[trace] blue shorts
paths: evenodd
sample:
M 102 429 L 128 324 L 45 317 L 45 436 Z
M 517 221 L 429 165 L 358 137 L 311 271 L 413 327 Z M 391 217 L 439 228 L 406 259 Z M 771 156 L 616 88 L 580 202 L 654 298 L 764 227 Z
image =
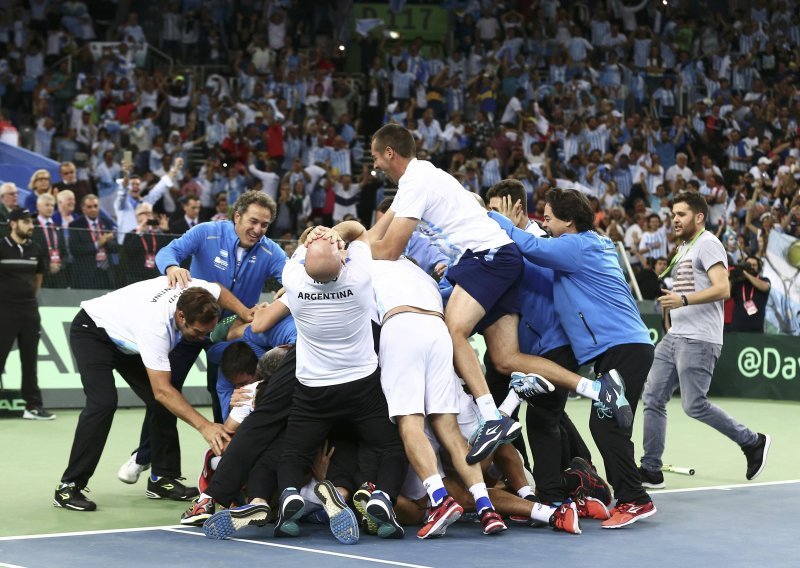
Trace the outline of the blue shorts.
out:
M 519 288 L 524 269 L 523 258 L 516 244 L 510 243 L 498 248 L 476 252 L 467 249 L 456 264 L 447 270 L 447 279 L 462 288 L 483 307 L 486 313 L 477 325 L 475 331 L 482 332 L 503 316 L 507 314 L 518 314 L 520 310 L 520 292 Z

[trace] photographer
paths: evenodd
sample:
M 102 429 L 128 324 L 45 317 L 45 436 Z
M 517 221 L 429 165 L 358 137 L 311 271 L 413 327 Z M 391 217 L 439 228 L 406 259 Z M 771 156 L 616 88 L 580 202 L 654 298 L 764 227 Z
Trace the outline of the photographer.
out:
M 155 264 L 155 254 L 172 239 L 164 233 L 168 230 L 168 218 L 163 214 L 158 218 L 154 215 L 151 203 L 142 202 L 137 205 L 135 210 L 137 225 L 135 229 L 125 234 L 123 244 L 123 252 L 126 266 L 125 277 L 128 284 L 156 277 L 160 274 Z
M 732 324 L 729 331 L 742 332 L 763 333 L 765 310 L 771 285 L 769 279 L 759 277 L 762 265 L 760 259 L 754 256 L 748 256 L 744 263 L 734 266 L 730 274 L 731 290 L 731 297 L 734 303 Z

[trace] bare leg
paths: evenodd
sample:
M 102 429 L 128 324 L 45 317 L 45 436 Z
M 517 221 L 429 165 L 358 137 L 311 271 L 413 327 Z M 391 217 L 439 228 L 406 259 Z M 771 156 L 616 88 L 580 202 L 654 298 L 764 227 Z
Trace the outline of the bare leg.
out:
M 528 485 L 528 481 L 524 473 L 524 466 L 519 454 L 516 449 L 510 444 L 499 446 L 494 455 L 494 462 L 506 477 L 509 485 L 515 492 L 521 488 Z
M 484 331 L 487 349 L 494 365 L 501 374 L 509 375 L 514 371 L 539 374 L 556 385 L 575 392 L 581 376 L 545 358 L 521 353 L 519 349 L 518 332 L 519 316 L 509 314 L 502 317 Z
M 413 501 L 401 495 L 397 499 L 394 509 L 398 520 L 403 525 L 421 525 L 425 520 L 428 498 L 426 497 Z
M 447 306 L 445 313 L 445 321 L 453 341 L 454 361 L 456 370 L 466 383 L 475 399 L 490 393 L 478 359 L 468 339 L 475 327 L 485 314 L 484 308 L 462 288 L 456 285 Z
M 483 475 L 480 464 L 468 465 L 465 460 L 468 450 L 467 443 L 459 429 L 456 414 L 435 414 L 428 417 L 435 434 L 442 446 L 449 455 L 453 465 L 459 475 L 469 487 L 483 482 Z
M 409 462 L 416 473 L 423 480 L 439 473 L 437 459 L 432 446 L 424 431 L 424 416 L 417 414 L 404 416 L 398 416 L 397 421 L 399 433 L 404 445 Z

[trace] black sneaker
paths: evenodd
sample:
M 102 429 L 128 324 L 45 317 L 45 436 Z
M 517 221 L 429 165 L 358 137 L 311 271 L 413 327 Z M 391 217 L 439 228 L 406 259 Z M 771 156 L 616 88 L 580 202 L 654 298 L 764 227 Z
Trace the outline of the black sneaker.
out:
M 83 491 L 89 492 L 87 488 L 77 487 L 73 482 L 63 487 L 57 487 L 52 504 L 56 507 L 64 508 L 68 510 L 83 511 L 95 511 L 97 507 L 95 502 L 91 501 L 84 495 Z
M 666 487 L 662 471 L 658 470 L 652 470 L 639 467 L 638 470 L 640 477 L 642 487 L 654 489 L 661 489 Z
M 298 522 L 302 516 L 305 506 L 305 502 L 303 498 L 295 488 L 287 488 L 281 493 L 279 508 L 279 514 L 273 534 L 276 537 L 297 537 L 300 533 Z
M 594 467 L 586 460 L 580 457 L 575 457 L 570 461 L 569 468 L 563 473 L 566 475 L 573 475 L 577 477 L 578 481 L 578 486 L 570 495 L 571 498 L 584 497 L 591 497 L 600 501 L 607 506 L 611 504 L 612 500 L 612 491 L 609 485 L 602 477 L 598 475 Z
M 380 491 L 374 491 L 366 507 L 366 514 L 378 527 L 377 535 L 381 538 L 390 539 L 396 539 L 403 538 L 404 534 L 404 530 L 397 520 L 392 504 L 387 495 Z
M 155 482 L 150 475 L 148 482 L 146 493 L 147 497 L 153 499 L 167 499 L 179 501 L 185 501 L 193 499 L 199 496 L 199 492 L 197 488 L 193 487 L 187 487 L 180 482 L 186 478 L 177 478 L 159 477 Z
M 768 454 L 771 444 L 771 436 L 759 433 L 757 433 L 758 439 L 756 443 L 750 446 L 741 447 L 746 457 L 747 461 L 747 467 L 746 476 L 747 480 L 753 480 L 762 472 L 766 464 Z
M 54 420 L 56 417 L 56 415 L 52 413 L 41 407 L 35 407 L 37 408 L 25 409 L 22 416 L 23 419 L 34 420 L 43 420 L 41 421 Z

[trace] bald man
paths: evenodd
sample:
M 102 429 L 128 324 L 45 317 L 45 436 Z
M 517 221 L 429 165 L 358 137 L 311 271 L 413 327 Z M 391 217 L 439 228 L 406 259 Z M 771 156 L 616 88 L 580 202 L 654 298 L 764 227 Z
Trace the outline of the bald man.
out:
M 316 229 L 285 265 L 283 279 L 289 310 L 294 317 L 297 330 L 296 359 L 296 375 L 299 383 L 295 388 L 288 422 L 283 456 L 278 471 L 279 486 L 283 489 L 274 536 L 299 536 L 298 522 L 306 503 L 298 491 L 304 484 L 315 455 L 336 420 L 353 423 L 361 441 L 378 453 L 376 486 L 366 507 L 366 513 L 378 526 L 378 536 L 385 538 L 402 538 L 403 530 L 396 520 L 393 508 L 405 475 L 407 461 L 396 426 L 390 421 L 387 403 L 382 389 L 372 330 L 372 318 L 376 310 L 370 271 L 372 259 L 365 228 L 356 222 L 344 224 L 343 234 L 321 228 Z M 341 542 L 353 543 L 358 540 L 358 525 L 345 527 L 354 533 Z M 319 497 L 342 503 L 341 497 L 334 493 Z M 345 251 L 343 238 L 351 242 Z M 342 515 L 343 522 L 350 516 Z

